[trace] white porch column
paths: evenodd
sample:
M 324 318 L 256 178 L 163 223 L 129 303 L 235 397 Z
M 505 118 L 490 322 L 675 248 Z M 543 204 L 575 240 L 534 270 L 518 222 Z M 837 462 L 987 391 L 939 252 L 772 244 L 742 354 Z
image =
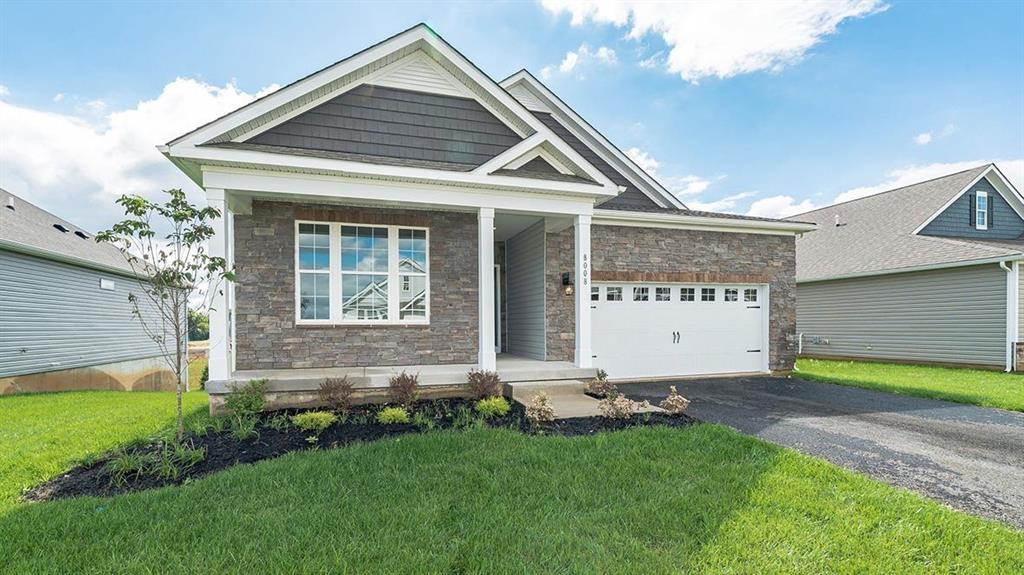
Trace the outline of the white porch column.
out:
M 495 304 L 494 291 L 494 210 L 490 208 L 480 208 L 478 218 L 478 239 L 479 285 L 478 289 L 479 313 L 479 327 L 478 356 L 479 369 L 496 371 L 495 335 L 494 308 Z
M 592 368 L 591 326 L 591 215 L 576 215 L 575 220 L 575 316 L 576 320 L 575 331 L 575 363 L 578 368 Z
M 222 281 L 210 295 L 211 305 L 209 323 L 209 335 L 208 364 L 210 381 L 226 381 L 231 375 L 231 334 L 229 300 L 230 287 Z M 229 215 L 225 191 L 221 189 L 206 189 L 208 204 L 220 211 L 222 217 L 213 221 L 214 235 L 209 242 L 209 254 L 214 257 L 221 257 L 228 259 L 230 255 Z

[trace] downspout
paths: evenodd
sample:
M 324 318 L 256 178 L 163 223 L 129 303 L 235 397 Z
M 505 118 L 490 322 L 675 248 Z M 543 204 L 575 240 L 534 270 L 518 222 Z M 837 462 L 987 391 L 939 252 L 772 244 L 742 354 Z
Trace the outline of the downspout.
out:
M 1006 301 L 1007 305 L 1006 318 L 1006 362 L 1005 372 L 1014 372 L 1015 355 L 1015 346 L 1018 339 L 1017 309 L 1019 304 L 1018 299 L 1018 276 L 1019 270 L 1018 265 L 1011 261 L 1000 261 L 998 266 L 1007 273 L 1007 282 Z

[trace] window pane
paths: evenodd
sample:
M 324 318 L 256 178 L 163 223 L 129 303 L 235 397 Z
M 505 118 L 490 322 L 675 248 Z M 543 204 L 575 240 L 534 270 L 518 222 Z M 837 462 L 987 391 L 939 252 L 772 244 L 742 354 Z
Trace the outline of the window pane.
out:
M 732 288 L 726 288 L 724 291 L 724 301 L 729 302 L 734 302 L 738 301 L 738 289 Z
M 298 239 L 299 251 L 299 270 L 329 270 L 329 225 L 323 224 L 299 224 L 299 235 Z
M 607 301 L 622 301 L 622 287 L 607 287 L 606 290 L 606 297 Z
M 388 320 L 388 282 L 387 275 L 379 274 L 344 274 L 342 281 L 342 319 L 374 320 Z
M 341 231 L 341 263 L 343 271 L 388 272 L 388 255 L 387 228 L 379 227 L 368 227 L 342 226 Z
M 649 298 L 648 293 L 648 287 L 633 287 L 633 301 L 648 301 Z
M 753 288 L 749 288 L 744 290 L 744 302 L 757 302 L 757 290 Z
M 330 320 L 330 275 L 323 273 L 300 273 L 300 319 L 323 320 Z
M 680 288 L 680 301 L 695 301 L 695 288 Z
M 706 302 L 715 301 L 715 288 L 701 288 L 701 300 Z
M 399 229 L 399 271 L 408 272 L 423 273 L 427 271 L 426 244 L 426 230 Z
M 655 301 L 671 301 L 671 288 L 667 287 L 657 287 L 655 291 Z
M 599 287 L 597 286 L 592 286 L 591 289 L 591 301 L 599 301 L 600 299 L 600 294 Z
M 400 308 L 399 319 L 421 319 L 426 317 L 426 278 L 423 276 L 414 276 L 402 275 L 401 279 Z

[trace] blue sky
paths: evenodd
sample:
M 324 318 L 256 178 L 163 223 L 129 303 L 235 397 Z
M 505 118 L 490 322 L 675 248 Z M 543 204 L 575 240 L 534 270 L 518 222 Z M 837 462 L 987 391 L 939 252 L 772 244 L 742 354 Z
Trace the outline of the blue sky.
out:
M 242 103 L 271 86 L 286 84 L 423 20 L 498 81 L 525 66 L 624 150 L 628 150 L 692 206 L 777 216 L 996 160 L 1019 184 L 1024 172 L 1024 2 L 875 2 L 868 0 L 790 6 L 774 3 L 657 8 L 598 5 L 567 9 L 557 0 L 540 3 L 185 3 L 2 3 L 0 12 L 0 185 L 90 229 L 110 225 L 109 201 L 118 194 L 187 184 L 152 147 Z

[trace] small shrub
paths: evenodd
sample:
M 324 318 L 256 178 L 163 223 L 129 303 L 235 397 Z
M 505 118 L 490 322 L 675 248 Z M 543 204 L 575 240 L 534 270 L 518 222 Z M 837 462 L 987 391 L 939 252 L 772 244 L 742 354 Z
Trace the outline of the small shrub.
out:
M 436 423 L 433 418 L 422 412 L 416 412 L 412 418 L 412 423 L 422 430 L 431 430 L 435 427 Z
M 190 442 L 178 442 L 172 443 L 170 447 L 171 455 L 175 462 L 185 469 L 189 469 L 193 467 L 204 460 L 206 456 L 206 449 L 202 447 L 198 448 Z
M 418 375 L 414 374 L 409 374 L 403 371 L 402 373 L 392 376 L 389 380 L 389 393 L 393 402 L 403 406 L 407 406 L 414 402 L 418 396 Z
M 454 415 L 453 420 L 453 426 L 457 429 L 467 429 L 473 427 L 476 422 L 476 418 L 471 410 L 465 406 L 459 406 Z
M 467 375 L 469 389 L 472 397 L 480 399 L 500 395 L 502 390 L 502 384 L 497 372 L 485 370 L 471 370 Z
M 325 378 L 320 385 L 318 392 L 320 401 L 325 405 L 336 411 L 344 413 L 350 409 L 353 392 L 353 385 L 346 376 L 339 378 Z
M 291 420 L 286 414 L 277 414 L 268 419 L 267 426 L 278 431 L 284 431 L 291 427 Z
M 179 477 L 181 470 L 174 460 L 173 455 L 166 446 L 160 451 L 151 455 L 152 460 L 147 470 L 152 475 L 167 480 L 173 480 Z
M 602 369 L 598 369 L 596 377 L 588 382 L 584 392 L 594 396 L 603 398 L 614 397 L 618 392 L 615 385 L 607 381 L 608 374 Z
M 410 419 L 408 412 L 404 407 L 386 407 L 377 414 L 377 422 L 383 424 L 402 424 L 409 423 Z
M 675 386 L 670 386 L 670 395 L 658 405 L 666 412 L 672 415 L 678 415 L 683 413 L 687 408 L 690 403 L 690 401 L 678 393 Z
M 266 379 L 254 380 L 242 385 L 233 385 L 230 392 L 225 395 L 224 405 L 231 413 L 236 418 L 254 417 L 264 410 L 265 402 L 264 396 L 268 382 Z
M 209 382 L 209 366 L 206 364 L 201 372 L 200 379 L 200 389 L 205 389 L 205 385 Z
M 490 419 L 496 417 L 501 417 L 507 414 L 510 409 L 510 404 L 504 397 L 499 396 L 495 397 L 489 397 L 478 401 L 475 405 L 475 411 L 485 419 Z
M 599 410 L 604 417 L 612 419 L 629 419 L 636 413 L 638 409 L 647 409 L 650 405 L 648 401 L 638 402 L 631 400 L 621 393 L 614 397 L 610 397 L 600 401 L 598 406 Z
M 231 421 L 231 433 L 236 439 L 243 440 L 253 438 L 259 436 L 257 429 L 258 420 L 254 417 L 248 417 L 246 418 L 233 418 Z
M 135 451 L 125 451 L 120 451 L 104 465 L 104 471 L 109 475 L 109 481 L 112 486 L 123 486 L 127 484 L 129 478 L 139 476 L 146 471 L 149 461 L 144 455 Z
M 545 392 L 539 392 L 531 401 L 526 410 L 526 416 L 533 426 L 535 427 L 542 423 L 554 421 L 557 415 L 554 408 L 550 404 L 550 399 Z
M 297 414 L 291 417 L 291 422 L 298 428 L 304 431 L 313 433 L 317 437 L 331 425 L 337 421 L 337 417 L 333 413 L 325 411 L 311 411 Z
M 229 419 L 223 416 L 216 416 L 211 418 L 210 423 L 210 427 L 214 432 L 219 433 L 223 432 L 226 429 Z

